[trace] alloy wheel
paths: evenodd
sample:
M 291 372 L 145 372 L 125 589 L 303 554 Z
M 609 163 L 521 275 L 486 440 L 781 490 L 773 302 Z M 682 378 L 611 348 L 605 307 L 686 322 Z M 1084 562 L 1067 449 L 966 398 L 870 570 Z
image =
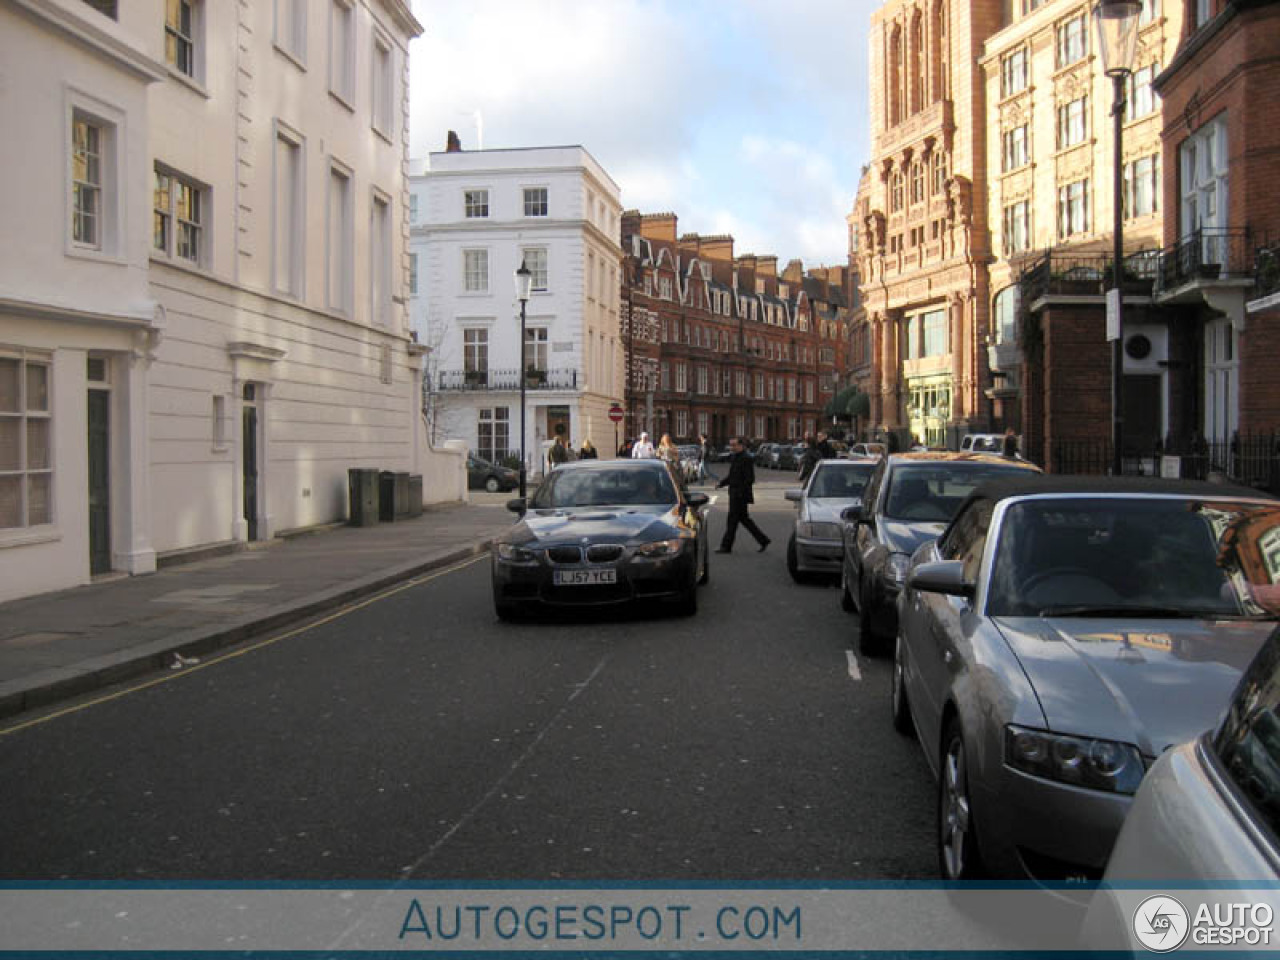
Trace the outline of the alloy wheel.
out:
M 943 879 L 956 880 L 970 876 L 969 856 L 972 845 L 971 822 L 971 805 L 967 790 L 967 759 L 959 726 L 953 721 L 948 731 L 939 787 L 939 848 Z

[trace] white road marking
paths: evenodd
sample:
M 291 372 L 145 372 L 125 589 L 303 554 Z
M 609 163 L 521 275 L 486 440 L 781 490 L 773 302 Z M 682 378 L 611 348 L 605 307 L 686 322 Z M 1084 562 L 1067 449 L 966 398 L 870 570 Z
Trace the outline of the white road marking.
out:
M 846 654 L 848 662 L 848 673 L 852 680 L 859 683 L 862 679 L 862 677 L 856 654 L 851 650 L 846 650 Z

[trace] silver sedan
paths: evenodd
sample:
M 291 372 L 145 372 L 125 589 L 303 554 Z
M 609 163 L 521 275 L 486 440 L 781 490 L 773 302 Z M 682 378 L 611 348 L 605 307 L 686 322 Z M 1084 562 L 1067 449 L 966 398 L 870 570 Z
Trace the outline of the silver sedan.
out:
M 1217 722 L 1242 672 L 1272 628 L 1276 606 L 1269 597 L 1280 574 L 1280 502 L 1218 486 L 1179 481 L 1036 477 L 985 484 L 974 491 L 941 537 L 917 550 L 901 597 L 892 689 L 893 724 L 902 732 L 915 731 L 938 782 L 937 842 L 944 879 L 995 876 L 1057 883 L 1098 880 L 1145 769 L 1170 746 L 1191 739 Z
M 792 578 L 799 582 L 807 574 L 815 573 L 840 574 L 843 555 L 842 528 L 842 514 L 847 508 L 861 505 L 863 492 L 879 462 L 869 457 L 856 460 L 820 460 L 804 487 L 786 491 L 785 498 L 798 504 L 794 527 L 787 547 L 787 566 Z

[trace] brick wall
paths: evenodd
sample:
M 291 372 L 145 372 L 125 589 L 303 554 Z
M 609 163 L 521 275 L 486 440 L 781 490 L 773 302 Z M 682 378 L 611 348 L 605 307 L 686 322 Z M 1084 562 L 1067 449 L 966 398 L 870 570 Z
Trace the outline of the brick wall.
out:
M 1280 378 L 1277 374 L 1277 358 L 1280 354 L 1280 306 L 1248 315 L 1246 332 L 1239 338 L 1240 350 L 1240 395 L 1239 428 L 1242 433 L 1271 432 L 1280 431 Z

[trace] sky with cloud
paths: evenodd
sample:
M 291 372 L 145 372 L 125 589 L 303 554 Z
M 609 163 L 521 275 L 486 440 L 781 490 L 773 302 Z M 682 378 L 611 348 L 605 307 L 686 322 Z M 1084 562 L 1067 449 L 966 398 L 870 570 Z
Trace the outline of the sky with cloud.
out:
M 862 165 L 868 160 L 867 33 L 873 0 L 414 0 L 411 6 L 426 32 L 411 44 L 411 156 L 417 159 L 444 148 L 447 130 L 457 130 L 465 148 L 496 148 L 580 144 L 591 152 L 621 187 L 624 208 L 677 213 L 680 233 L 733 234 L 736 253 L 776 254 L 782 263 L 800 257 L 809 266 L 847 262 L 846 222 Z

